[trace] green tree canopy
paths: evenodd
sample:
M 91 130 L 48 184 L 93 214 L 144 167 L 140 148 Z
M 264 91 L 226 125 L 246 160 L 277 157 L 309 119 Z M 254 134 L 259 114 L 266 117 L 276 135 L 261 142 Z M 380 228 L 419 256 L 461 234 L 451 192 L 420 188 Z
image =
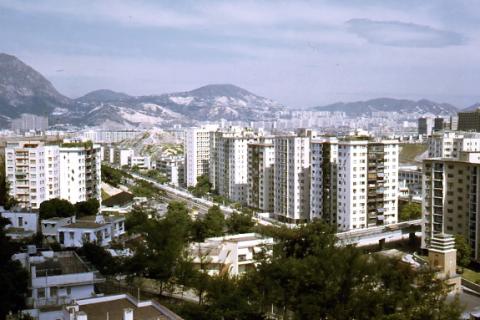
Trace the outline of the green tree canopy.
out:
M 255 223 L 252 218 L 252 214 L 248 212 L 240 212 L 234 211 L 229 217 L 226 221 L 227 229 L 227 233 L 232 234 L 247 233 L 252 232 L 255 225 Z
M 55 198 L 49 200 L 43 201 L 40 205 L 39 211 L 39 215 L 40 219 L 47 219 L 55 217 L 68 217 L 76 215 L 76 207 L 67 200 Z
M 196 197 L 202 197 L 209 193 L 211 190 L 212 184 L 210 183 L 208 175 L 202 175 L 198 177 L 197 178 L 197 184 L 193 187 L 189 188 L 190 192 Z
M 208 211 L 202 219 L 198 218 L 193 224 L 194 240 L 197 241 L 204 241 L 205 238 L 212 237 L 221 236 L 224 234 L 226 227 L 226 223 L 224 214 L 221 210 L 219 206 L 213 205 Z
M 472 255 L 472 249 L 468 242 L 466 240 L 464 236 L 460 235 L 456 235 L 455 238 L 455 246 L 457 250 L 457 262 L 459 266 L 466 267 L 470 264 Z
M 79 254 L 83 256 L 91 263 L 92 263 L 99 272 L 105 275 L 112 275 L 121 272 L 121 262 L 119 258 L 115 258 L 107 251 L 102 247 L 94 243 L 86 242 L 83 247 L 78 250 Z
M 401 207 L 399 216 L 399 220 L 402 221 L 406 221 L 410 220 L 419 219 L 421 218 L 421 204 L 413 202 L 409 202 Z
M 74 205 L 76 212 L 77 217 L 79 217 L 95 215 L 99 213 L 100 204 L 98 200 L 94 198 L 93 198 L 86 201 L 78 202 Z
M 17 248 L 5 234 L 5 226 L 10 224 L 10 220 L 0 217 L 0 286 L 2 289 L 0 292 L 0 319 L 5 319 L 7 314 L 11 311 L 14 312 L 21 310 L 24 306 L 28 285 L 29 274 L 21 265 L 18 261 L 11 260 L 11 256 L 16 252 Z

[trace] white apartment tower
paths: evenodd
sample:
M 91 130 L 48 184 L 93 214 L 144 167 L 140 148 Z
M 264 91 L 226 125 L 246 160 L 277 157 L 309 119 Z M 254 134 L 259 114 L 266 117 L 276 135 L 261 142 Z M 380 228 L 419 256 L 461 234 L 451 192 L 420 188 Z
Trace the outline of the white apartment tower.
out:
M 10 185 L 10 192 L 12 196 L 16 198 L 20 207 L 31 209 L 38 209 L 42 202 L 49 199 L 59 197 L 59 190 L 60 186 L 59 179 L 59 151 L 58 146 L 52 145 L 46 145 L 42 142 L 38 141 L 22 141 L 18 142 L 8 142 L 5 151 L 5 162 L 6 178 Z
M 255 208 L 264 212 L 273 212 L 274 208 L 274 169 L 275 151 L 272 138 L 262 138 L 256 143 L 248 144 L 248 193 L 247 202 L 248 206 Z
M 337 203 L 337 230 L 342 231 L 397 223 L 398 193 L 398 142 L 393 140 L 376 142 L 366 138 L 353 136 L 339 142 L 338 148 Z
M 310 136 L 306 135 L 287 135 L 285 136 L 275 136 L 274 141 L 275 156 L 274 163 L 274 213 L 278 218 L 290 223 L 303 222 L 309 219 L 310 213 Z
M 100 187 L 101 171 L 101 151 L 99 145 L 95 145 L 90 142 L 73 141 L 61 144 L 60 149 L 60 197 L 74 203 L 94 198 L 101 200 L 101 191 Z
M 238 128 L 232 128 L 228 131 L 218 131 L 211 135 L 210 166 L 210 173 L 209 178 L 213 188 L 221 195 L 226 197 L 234 201 L 247 204 L 248 166 L 248 144 L 256 141 L 256 136 L 253 131 L 248 131 Z
M 212 125 L 210 126 L 204 126 L 200 128 L 190 128 L 185 131 L 185 179 L 187 187 L 195 186 L 197 182 L 197 178 L 200 176 L 209 174 L 210 148 L 210 132 L 216 132 L 217 126 Z

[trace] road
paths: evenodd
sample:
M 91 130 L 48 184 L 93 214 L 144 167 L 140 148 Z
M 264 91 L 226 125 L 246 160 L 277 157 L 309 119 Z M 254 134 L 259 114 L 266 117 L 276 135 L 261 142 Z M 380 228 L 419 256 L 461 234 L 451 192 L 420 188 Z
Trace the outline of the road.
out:
M 209 200 L 204 199 L 195 197 L 188 192 L 181 190 L 175 188 L 168 185 L 159 183 L 153 179 L 149 178 L 137 173 L 129 172 L 135 179 L 143 180 L 153 184 L 156 187 L 166 192 L 166 196 L 167 200 L 173 200 L 186 202 L 189 208 L 197 208 L 201 214 L 206 213 L 210 207 L 217 204 Z M 233 213 L 234 209 L 223 205 L 219 205 L 220 208 L 225 215 L 228 216 Z

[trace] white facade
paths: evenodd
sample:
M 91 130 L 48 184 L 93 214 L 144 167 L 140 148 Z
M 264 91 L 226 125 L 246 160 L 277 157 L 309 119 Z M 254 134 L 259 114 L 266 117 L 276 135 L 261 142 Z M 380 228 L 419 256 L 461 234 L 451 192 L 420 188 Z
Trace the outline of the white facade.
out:
M 71 251 L 56 252 L 50 251 L 35 251 L 31 253 L 20 253 L 13 256 L 13 259 L 21 262 L 23 266 L 29 270 L 31 276 L 30 280 L 31 296 L 27 298 L 27 305 L 32 308 L 37 308 L 49 306 L 61 306 L 74 300 L 92 297 L 94 294 L 94 284 L 103 281 L 94 271 L 89 269 L 85 263 L 81 260 L 75 252 Z
M 36 141 L 23 141 L 19 142 L 8 142 L 5 151 L 5 162 L 6 178 L 10 185 L 10 194 L 17 199 L 21 208 L 38 209 L 41 203 L 46 200 L 59 197 L 60 184 L 59 181 L 59 151 L 58 146 L 50 145 L 46 145 L 42 142 Z
M 218 126 L 206 126 L 199 128 L 190 128 L 185 131 L 185 167 L 186 183 L 187 187 L 196 185 L 198 176 L 208 175 L 209 171 L 210 151 L 210 133 L 217 130 Z
M 345 231 L 379 225 L 385 225 L 397 222 L 398 195 L 398 141 L 390 141 L 372 142 L 367 140 L 353 139 L 339 142 L 338 148 L 337 203 L 337 227 L 339 231 Z
M 166 157 L 156 160 L 156 169 L 165 175 L 168 179 L 170 184 L 174 186 L 178 186 L 183 184 L 184 180 L 184 169 L 185 161 L 184 157 L 170 156 L 171 157 Z
M 58 233 L 58 229 L 66 225 L 74 223 L 76 221 L 76 217 L 74 216 L 70 216 L 72 217 L 57 217 L 48 219 L 44 219 L 40 222 L 42 234 L 46 240 L 50 242 L 58 240 L 57 239 Z
M 109 245 L 111 241 L 125 233 L 125 219 L 123 216 L 109 217 L 104 217 L 100 215 L 92 217 L 84 217 L 71 224 L 68 224 L 58 228 L 57 235 L 57 240 L 61 246 L 66 248 L 75 247 L 82 247 L 84 243 L 93 242 L 101 246 L 105 246 Z
M 225 132 L 219 131 L 214 134 L 215 143 L 211 144 L 210 157 L 210 172 L 209 179 L 212 184 L 212 188 L 216 190 L 219 194 L 237 202 L 247 204 L 248 174 L 248 144 L 256 141 L 256 137 L 254 133 L 250 131 L 237 130 Z
M 114 154 L 114 163 L 121 166 L 128 166 L 130 163 L 130 159 L 135 156 L 134 155 L 134 150 L 132 149 L 115 149 Z
M 30 237 L 37 233 L 38 229 L 38 213 L 34 212 L 23 212 L 9 211 L 5 211 L 0 206 L 0 216 L 10 220 L 10 224 L 6 226 L 6 235 L 13 239 L 18 239 Z
M 152 166 L 151 165 L 151 157 L 149 156 L 132 156 L 128 159 L 128 163 L 130 167 L 138 166 L 140 169 L 150 170 Z
M 266 238 L 254 233 L 248 233 L 246 234 L 240 234 L 222 237 L 207 238 L 204 242 L 191 244 L 189 251 L 194 263 L 195 267 L 211 275 L 229 274 L 231 276 L 236 276 L 241 275 L 255 266 L 255 254 L 259 253 L 263 250 L 270 250 L 273 243 L 273 238 Z
M 72 143 L 65 143 L 61 145 L 60 152 L 60 197 L 74 203 L 94 198 L 101 201 L 101 192 L 100 188 L 101 182 L 101 159 L 99 146 L 81 142 L 76 142 Z
M 310 137 L 292 135 L 290 136 L 275 136 L 274 141 L 275 156 L 274 175 L 274 213 L 282 219 L 291 222 L 296 222 L 308 220 L 310 216 Z
M 461 152 L 480 152 L 480 133 L 472 132 L 450 131 L 443 131 L 432 134 L 428 139 L 428 158 L 448 158 L 459 159 Z
M 141 131 L 123 130 L 116 131 L 114 130 L 91 130 L 83 132 L 83 137 L 85 140 L 89 140 L 95 143 L 117 143 L 128 139 L 132 139 L 138 136 L 143 133 Z

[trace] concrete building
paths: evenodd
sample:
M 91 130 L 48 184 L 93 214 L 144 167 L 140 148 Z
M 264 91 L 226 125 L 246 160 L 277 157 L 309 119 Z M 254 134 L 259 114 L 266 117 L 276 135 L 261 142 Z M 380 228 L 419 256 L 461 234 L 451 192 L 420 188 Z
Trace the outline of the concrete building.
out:
M 418 134 L 421 135 L 427 135 L 427 136 L 432 134 L 434 125 L 434 120 L 433 118 L 423 117 L 418 119 Z
M 48 117 L 35 115 L 31 114 L 22 114 L 19 118 L 11 120 L 11 127 L 12 131 L 23 133 L 29 131 L 46 131 L 48 128 Z
M 101 163 L 100 146 L 87 142 L 73 141 L 67 142 L 60 144 L 60 197 L 74 203 L 94 198 L 101 201 Z
M 136 166 L 141 169 L 145 170 L 149 170 L 152 168 L 152 164 L 151 157 L 149 156 L 132 156 L 128 158 L 128 163 L 129 167 L 132 167 Z
M 105 217 L 101 215 L 96 215 L 98 216 L 83 217 L 70 224 L 68 224 L 58 228 L 57 240 L 61 246 L 65 248 L 77 247 L 82 247 L 84 243 L 93 242 L 101 246 L 106 246 L 110 244 L 112 240 L 117 238 L 125 233 L 125 217 L 120 215 Z
M 248 131 L 238 128 L 227 131 L 218 131 L 213 134 L 212 141 L 210 145 L 210 158 L 209 179 L 212 184 L 212 188 L 217 191 L 220 195 L 224 196 L 232 200 L 243 204 L 247 204 L 248 166 L 248 144 L 256 141 L 256 135 L 253 131 Z
M 274 169 L 275 151 L 272 138 L 263 138 L 257 143 L 251 143 L 247 145 L 248 160 L 247 179 L 248 183 L 247 198 L 247 203 L 249 207 L 255 208 L 263 212 L 273 212 L 274 208 Z
M 423 196 L 422 211 L 424 222 L 422 229 L 423 234 L 422 241 L 422 247 L 428 247 L 433 237 L 438 234 L 447 233 L 455 235 L 459 234 L 465 237 L 474 251 L 474 259 L 480 261 L 480 184 L 480 153 L 472 152 L 460 152 L 460 159 L 438 158 L 427 159 L 423 161 Z
M 338 148 L 337 191 L 337 227 L 339 231 L 346 231 L 354 229 L 397 223 L 398 195 L 398 141 L 391 140 L 375 141 L 360 137 L 352 137 L 339 142 Z
M 89 130 L 84 132 L 83 133 L 83 139 L 91 141 L 95 143 L 108 143 L 106 144 L 114 143 L 118 143 L 122 141 L 135 138 L 144 133 L 140 131 L 130 130 Z
M 218 126 L 214 125 L 204 126 L 200 128 L 190 128 L 185 131 L 185 178 L 187 187 L 195 186 L 197 182 L 197 178 L 200 176 L 209 174 L 210 150 L 210 134 L 217 130 Z
M 75 223 L 76 219 L 75 215 L 70 217 L 55 217 L 41 220 L 40 224 L 42 233 L 47 242 L 52 242 L 57 241 L 58 237 L 58 229 L 66 225 L 70 224 Z
M 94 270 L 90 269 L 84 262 L 75 252 L 71 251 L 53 252 L 55 251 L 37 251 L 34 247 L 29 247 L 28 252 L 20 253 L 15 254 L 12 258 L 21 262 L 22 264 L 30 273 L 29 286 L 30 295 L 27 299 L 27 306 L 31 309 L 26 312 L 35 314 L 41 308 L 59 306 L 69 303 L 75 300 L 92 297 L 95 293 L 95 284 L 105 280 Z
M 115 148 L 114 151 L 114 164 L 116 164 L 120 166 L 129 166 L 131 157 L 134 157 L 135 153 L 133 149 L 119 149 Z
M 455 248 L 455 238 L 447 234 L 441 233 L 435 235 L 431 240 L 428 251 L 428 258 L 430 266 L 436 271 L 436 276 L 441 279 L 444 280 L 448 287 L 450 292 L 460 293 L 461 289 L 461 276 L 457 272 L 457 251 Z
M 309 219 L 310 213 L 310 136 L 306 135 L 287 135 L 285 136 L 275 136 L 274 141 L 275 156 L 274 163 L 274 214 L 280 219 L 292 223 L 303 222 Z
M 413 197 L 417 198 L 422 196 L 422 172 L 420 167 L 416 166 L 400 166 L 399 169 L 398 178 L 399 182 L 402 186 L 407 188 L 409 197 Z
M 320 218 L 329 223 L 336 224 L 337 218 L 337 180 L 338 158 L 338 140 L 335 138 L 322 138 L 311 141 L 311 158 L 310 203 L 310 220 Z
M 480 109 L 477 109 L 472 111 L 458 112 L 458 130 L 463 131 L 471 131 L 480 132 Z
M 10 224 L 6 226 L 6 233 L 10 238 L 15 239 L 19 239 L 31 237 L 35 235 L 38 231 L 38 212 L 21 212 L 10 210 L 6 210 L 0 206 L 0 216 L 10 220 Z
M 475 152 L 480 151 L 480 133 L 455 131 L 442 131 L 432 134 L 428 139 L 428 158 L 451 158 L 458 159 L 462 151 L 469 152 Z
M 207 238 L 203 243 L 194 243 L 190 245 L 189 253 L 193 260 L 194 267 L 211 275 L 219 275 L 228 274 L 231 276 L 236 276 L 241 275 L 255 266 L 255 255 L 259 253 L 263 250 L 270 250 L 273 245 L 273 238 L 265 238 L 260 235 L 253 233 L 240 234 L 221 237 Z
M 5 150 L 5 162 L 6 178 L 10 186 L 10 194 L 15 197 L 20 207 L 30 209 L 38 209 L 41 203 L 46 200 L 58 197 L 60 196 L 60 190 L 59 171 L 60 167 L 59 160 L 59 149 L 57 145 L 47 145 L 43 142 L 39 141 L 20 141 L 16 142 L 7 142 Z
M 179 186 L 184 184 L 185 166 L 185 158 L 181 156 L 171 156 L 169 157 L 164 157 L 156 160 L 156 169 L 158 170 L 166 176 L 170 184 L 174 186 Z

